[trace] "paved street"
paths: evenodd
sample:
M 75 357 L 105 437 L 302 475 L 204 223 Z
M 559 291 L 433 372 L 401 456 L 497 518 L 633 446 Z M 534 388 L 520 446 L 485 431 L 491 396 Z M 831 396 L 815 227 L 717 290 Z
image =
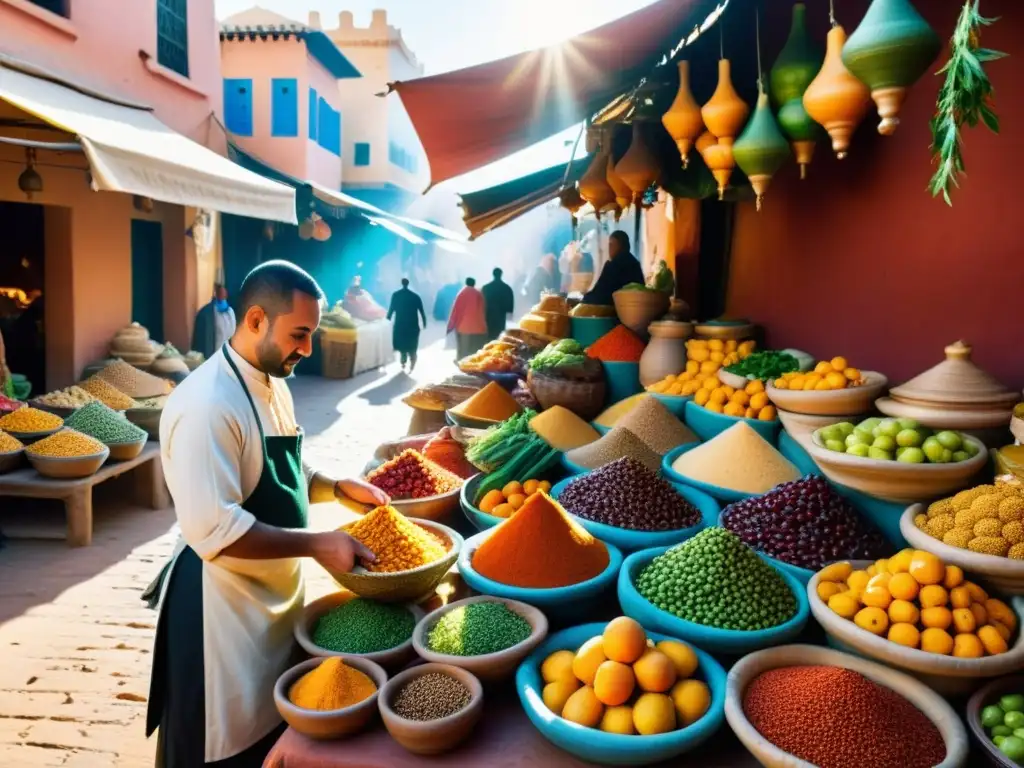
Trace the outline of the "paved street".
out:
M 123 768 L 153 765 L 154 741 L 145 740 L 144 727 L 150 663 L 156 616 L 140 601 L 140 595 L 170 553 L 175 540 L 173 510 L 153 511 L 128 507 L 119 501 L 121 487 L 111 484 L 97 490 L 95 540 L 90 548 L 70 549 L 58 541 L 8 540 L 0 555 L 0 767 L 63 766 L 67 768 Z M 452 373 L 453 351 L 444 349 L 440 329 L 432 328 L 424 336 L 425 348 L 413 377 L 401 373 L 396 365 L 343 382 L 303 376 L 292 381 L 298 415 L 308 434 L 307 455 L 312 463 L 330 474 L 357 474 L 379 442 L 405 434 L 412 411 L 399 400 L 419 382 L 437 381 Z M 335 526 L 341 518 L 335 504 L 313 510 L 312 525 L 319 527 Z M 318 567 L 310 566 L 308 593 L 311 599 L 330 589 L 330 581 Z M 0 499 L 0 530 L 8 512 L 17 512 L 18 500 Z M 56 510 L 40 510 L 37 514 L 58 520 Z

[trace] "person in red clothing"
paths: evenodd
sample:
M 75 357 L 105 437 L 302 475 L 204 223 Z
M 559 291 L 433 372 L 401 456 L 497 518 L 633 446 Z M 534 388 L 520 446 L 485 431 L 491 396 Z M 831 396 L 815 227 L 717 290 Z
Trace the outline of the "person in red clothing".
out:
M 487 340 L 487 328 L 484 295 L 475 287 L 476 281 L 471 277 L 466 279 L 465 285 L 455 299 L 448 321 L 447 333 L 455 332 L 457 340 L 457 359 L 461 360 L 479 350 Z

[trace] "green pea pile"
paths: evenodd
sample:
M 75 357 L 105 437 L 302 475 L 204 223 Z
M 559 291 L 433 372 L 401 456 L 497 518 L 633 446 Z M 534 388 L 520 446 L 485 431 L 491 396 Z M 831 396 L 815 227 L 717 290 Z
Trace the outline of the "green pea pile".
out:
M 797 612 L 797 600 L 781 575 L 735 535 L 723 528 L 716 527 L 707 529 L 656 558 L 640 573 L 635 586 L 639 593 L 657 607 L 682 619 L 707 626 L 730 630 L 753 631 L 775 627 L 791 619 Z
M 64 421 L 65 425 L 108 445 L 114 445 L 126 443 L 136 443 L 147 438 L 147 432 L 129 421 L 122 415 L 98 400 L 88 404 L 77 410 Z
M 338 653 L 363 654 L 383 651 L 397 647 L 411 638 L 416 622 L 412 613 L 405 606 L 379 603 L 360 598 L 355 598 L 321 616 L 313 630 L 312 642 L 322 648 Z
M 445 614 L 428 633 L 427 645 L 430 650 L 442 654 L 460 656 L 476 656 L 499 652 L 512 647 L 529 638 L 532 631 L 530 624 L 519 614 L 511 610 L 503 603 L 495 601 L 484 601 L 461 606 Z

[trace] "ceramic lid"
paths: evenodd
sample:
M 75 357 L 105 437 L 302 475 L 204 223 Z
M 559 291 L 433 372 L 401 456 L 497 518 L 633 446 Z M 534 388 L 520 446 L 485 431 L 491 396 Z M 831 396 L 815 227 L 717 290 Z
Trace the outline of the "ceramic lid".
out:
M 1017 395 L 971 361 L 972 347 L 966 341 L 958 341 L 945 348 L 946 360 L 890 391 L 891 397 L 899 401 L 929 406 L 942 405 L 953 405 L 972 408 L 1010 409 L 1019 400 Z
M 652 337 L 663 338 L 676 338 L 685 339 L 692 335 L 693 331 L 693 324 L 688 322 L 669 319 L 666 319 L 653 322 L 648 326 L 648 331 Z

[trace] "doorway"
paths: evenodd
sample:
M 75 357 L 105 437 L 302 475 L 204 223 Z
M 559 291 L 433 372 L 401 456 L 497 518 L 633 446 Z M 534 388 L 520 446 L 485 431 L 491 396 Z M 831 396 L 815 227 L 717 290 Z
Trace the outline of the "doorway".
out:
M 45 248 L 44 243 L 44 207 L 36 204 L 0 202 L 0 231 L 5 232 L 3 242 L 0 246 L 0 332 L 4 339 L 7 365 L 11 372 L 25 375 L 32 387 L 32 394 L 43 394 L 46 390 L 46 353 L 43 302 Z
M 161 342 L 164 340 L 163 261 L 162 226 L 160 222 L 132 219 L 131 224 L 132 291 L 132 320 L 147 328 L 151 339 Z

